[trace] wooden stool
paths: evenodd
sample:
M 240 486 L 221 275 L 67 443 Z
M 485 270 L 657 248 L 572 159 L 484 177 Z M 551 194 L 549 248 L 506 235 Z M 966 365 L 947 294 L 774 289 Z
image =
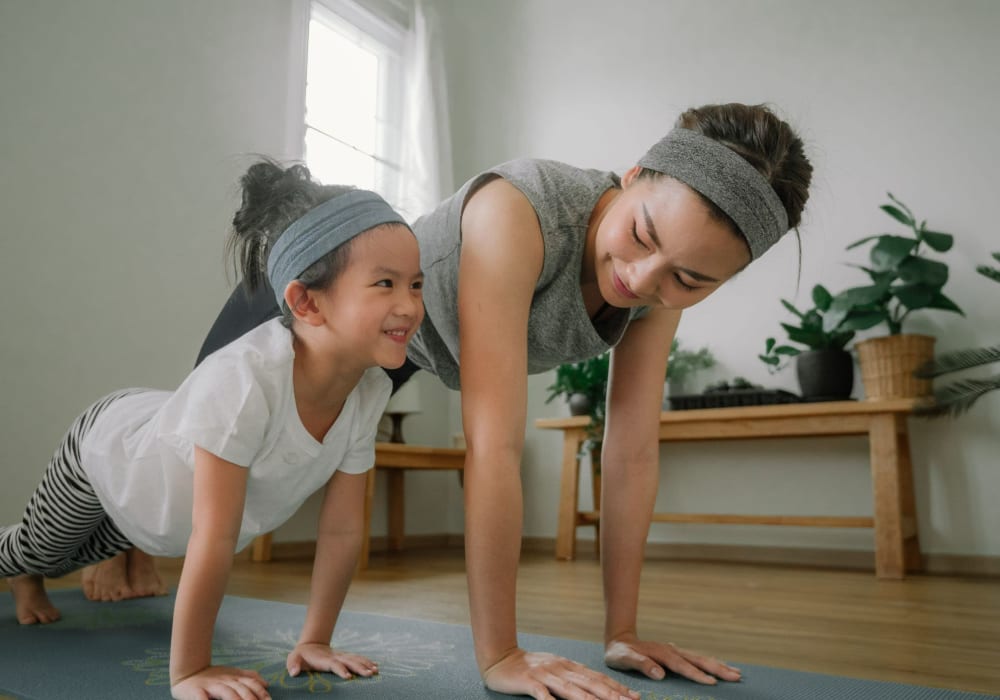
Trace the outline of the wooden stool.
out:
M 402 550 L 404 541 L 405 511 L 404 475 L 406 470 L 456 470 L 460 472 L 464 469 L 466 450 L 462 448 L 443 448 L 397 443 L 378 442 L 375 446 L 375 467 L 368 472 L 364 513 L 364 530 L 361 553 L 359 557 L 359 569 L 367 568 L 370 549 L 370 525 L 375 486 L 376 469 L 388 470 L 388 491 L 387 495 L 388 515 L 388 549 L 393 552 Z M 268 561 L 271 557 L 271 532 L 254 539 L 252 546 L 252 561 Z

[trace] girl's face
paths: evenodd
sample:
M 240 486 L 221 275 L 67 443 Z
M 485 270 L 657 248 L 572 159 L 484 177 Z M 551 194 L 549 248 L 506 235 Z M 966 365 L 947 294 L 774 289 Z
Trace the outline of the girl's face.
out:
M 353 241 L 348 264 L 332 284 L 320 297 L 326 324 L 338 349 L 367 366 L 400 367 L 406 359 L 406 346 L 424 318 L 422 295 L 423 276 L 420 269 L 418 244 L 413 234 L 403 225 L 383 225 L 362 234 Z
M 632 168 L 622 179 L 624 189 L 611 204 L 599 225 L 594 243 L 596 276 L 602 298 L 613 307 L 660 306 L 672 309 L 684 309 L 702 300 L 751 261 L 748 245 L 728 225 L 713 217 L 700 196 L 686 185 L 672 178 L 636 179 L 638 168 Z

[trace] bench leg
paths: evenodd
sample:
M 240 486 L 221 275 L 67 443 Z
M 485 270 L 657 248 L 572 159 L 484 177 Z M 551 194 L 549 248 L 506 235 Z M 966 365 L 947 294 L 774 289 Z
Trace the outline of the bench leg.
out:
M 393 551 L 401 551 L 403 547 L 405 520 L 404 476 L 403 470 L 390 470 L 387 475 L 388 479 L 388 550 Z
M 556 543 L 556 558 L 562 560 L 571 560 L 575 557 L 576 528 L 578 513 L 579 462 L 578 457 L 580 442 L 578 431 L 572 430 L 565 430 L 564 437 L 561 488 L 560 500 L 558 514 L 558 525 Z
M 374 467 L 368 471 L 366 478 L 365 499 L 363 517 L 363 529 L 361 549 L 358 561 L 358 570 L 363 570 L 368 569 L 370 553 L 370 532 L 372 509 L 375 486 L 376 469 Z
M 257 562 L 263 562 L 270 561 L 271 557 L 272 533 L 267 533 L 254 538 L 252 543 L 251 560 Z
M 908 568 L 920 568 L 919 544 L 916 533 L 916 512 L 912 486 L 912 468 L 910 460 L 905 416 L 894 414 L 881 414 L 872 417 L 869 431 L 874 507 L 876 573 L 879 578 L 903 579 Z

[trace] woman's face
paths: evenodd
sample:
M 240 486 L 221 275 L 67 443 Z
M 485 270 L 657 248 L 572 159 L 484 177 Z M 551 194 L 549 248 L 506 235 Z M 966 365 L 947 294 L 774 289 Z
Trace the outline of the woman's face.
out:
M 595 240 L 595 258 L 596 276 L 601 295 L 613 307 L 660 306 L 672 309 L 685 309 L 705 298 L 750 262 L 749 246 L 726 224 L 713 217 L 700 196 L 686 185 L 672 178 L 637 179 L 638 168 L 632 168 L 622 179 L 624 189 L 611 204 L 599 225 Z

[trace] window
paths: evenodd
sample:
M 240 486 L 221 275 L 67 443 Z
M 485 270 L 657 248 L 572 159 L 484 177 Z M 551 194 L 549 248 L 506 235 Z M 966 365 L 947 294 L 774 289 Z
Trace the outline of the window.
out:
M 306 163 L 316 178 L 327 184 L 347 184 L 379 192 L 390 201 L 396 201 L 400 186 L 400 162 L 402 87 L 400 57 L 404 33 L 347 0 L 314 0 L 311 4 L 306 65 L 304 150 Z

